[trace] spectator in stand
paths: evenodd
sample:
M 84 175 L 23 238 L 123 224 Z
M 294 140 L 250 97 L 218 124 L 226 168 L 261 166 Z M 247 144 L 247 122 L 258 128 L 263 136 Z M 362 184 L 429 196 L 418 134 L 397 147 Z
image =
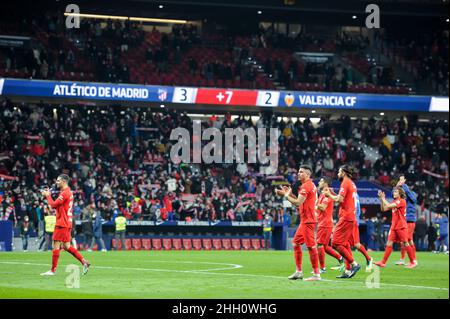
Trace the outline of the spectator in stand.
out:
M 428 251 L 432 251 L 434 252 L 436 248 L 435 243 L 438 236 L 437 237 L 437 232 L 436 228 L 433 223 L 434 222 L 430 222 L 427 232 L 428 247 Z
M 426 221 L 424 217 L 420 217 L 417 221 L 416 223 L 415 236 L 415 241 L 417 249 L 417 250 L 421 251 L 425 251 L 427 249 L 425 245 L 425 240 L 427 233 L 427 226 Z
M 90 205 L 84 208 L 82 212 L 81 225 L 83 240 L 83 244 L 82 244 L 84 249 L 87 249 L 87 251 L 92 251 L 91 244 L 92 244 L 93 234 L 93 228 L 92 217 L 94 213 L 95 205 L 96 204 L 92 203 Z
M 28 251 L 28 243 L 30 235 L 32 231 L 32 227 L 28 216 L 26 215 L 21 223 L 20 230 L 20 234 L 22 239 L 23 247 L 23 251 L 26 252 Z
M 95 210 L 94 211 L 93 216 L 92 216 L 94 220 L 93 229 L 94 236 L 90 245 L 91 249 L 93 247 L 95 242 L 101 243 L 100 244 L 100 250 L 103 252 L 107 252 L 106 248 L 105 243 L 103 239 L 103 235 L 102 228 L 103 220 L 99 211 Z
M 448 250 L 448 219 L 447 215 L 441 213 L 437 213 L 435 218 L 433 221 L 437 228 L 437 237 L 435 247 L 436 245 L 436 251 L 441 252 L 447 252 Z

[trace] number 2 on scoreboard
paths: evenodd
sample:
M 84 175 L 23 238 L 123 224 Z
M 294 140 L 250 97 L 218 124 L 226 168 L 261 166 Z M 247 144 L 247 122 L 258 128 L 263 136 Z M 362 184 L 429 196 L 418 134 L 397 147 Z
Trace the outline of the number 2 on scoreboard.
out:
M 267 99 L 265 103 L 267 105 L 271 105 L 271 101 L 272 95 L 270 92 L 266 92 L 266 95 Z

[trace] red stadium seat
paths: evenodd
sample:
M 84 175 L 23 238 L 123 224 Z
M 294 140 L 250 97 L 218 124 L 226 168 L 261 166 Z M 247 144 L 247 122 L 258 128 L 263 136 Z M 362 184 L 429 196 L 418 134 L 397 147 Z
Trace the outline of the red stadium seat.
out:
M 211 239 L 203 239 L 202 241 L 204 249 L 207 250 L 211 250 L 212 248 L 212 243 Z
M 202 248 L 201 240 L 199 239 L 194 239 L 192 240 L 193 244 L 194 250 L 201 250 Z
M 132 241 L 132 246 L 134 250 L 141 250 L 141 245 L 142 247 L 141 240 L 142 239 L 137 238 L 133 238 Z
M 257 250 L 261 249 L 261 244 L 260 239 L 251 239 L 251 244 L 253 248 L 253 249 Z
M 182 240 L 183 248 L 186 250 L 192 250 L 192 243 L 191 239 L 186 239 L 186 238 Z
M 251 246 L 250 239 L 242 239 L 242 246 L 244 250 L 250 250 L 251 248 Z
M 172 248 L 172 240 L 169 238 L 164 238 L 162 241 L 162 245 L 164 250 L 171 250 Z
M 229 239 L 222 239 L 222 246 L 224 250 L 231 250 L 232 246 L 231 248 L 231 240 Z
M 161 250 L 162 248 L 162 243 L 160 238 L 156 238 L 158 239 L 152 239 L 152 245 L 154 250 Z
M 221 250 L 222 248 L 222 243 L 220 239 L 213 239 L 212 241 L 212 245 L 215 250 Z
M 114 249 L 112 248 L 120 250 L 122 249 L 122 244 L 120 240 L 118 241 L 117 242 L 115 238 L 113 239 L 112 240 L 112 247 L 110 248 Z
M 182 248 L 182 242 L 180 238 L 174 238 L 173 240 L 172 238 L 173 249 L 176 250 L 181 250 Z
M 263 248 L 265 248 L 265 243 L 264 239 L 260 239 L 262 249 Z
M 128 239 L 125 239 L 124 244 L 125 242 L 125 250 L 132 250 L 132 243 L 130 238 L 126 238 Z
M 234 238 L 231 240 L 232 248 L 235 250 L 240 250 L 241 248 L 241 243 L 240 239 L 236 238 Z
M 151 239 L 142 239 L 142 248 L 145 250 L 151 250 Z
M 98 251 L 98 244 L 95 243 L 92 249 L 94 251 Z

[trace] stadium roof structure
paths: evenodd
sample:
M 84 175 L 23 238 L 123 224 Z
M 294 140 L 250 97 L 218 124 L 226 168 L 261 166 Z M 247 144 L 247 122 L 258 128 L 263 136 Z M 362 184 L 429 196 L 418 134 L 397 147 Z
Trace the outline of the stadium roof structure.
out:
M 80 0 L 76 2 L 80 9 L 80 13 L 143 17 L 170 19 L 202 20 L 206 19 L 237 24 L 246 24 L 259 21 L 328 25 L 363 26 L 365 22 L 367 1 L 357 0 L 291 0 L 294 5 L 285 5 L 283 0 L 261 0 L 257 1 L 245 0 L 185 0 L 111 0 L 107 1 L 99 0 L 90 1 L 86 0 Z M 370 2 L 376 4 L 380 7 L 382 23 L 391 26 L 420 25 L 424 27 L 439 26 L 447 27 L 449 5 L 448 1 L 405 0 L 400 2 L 374 0 Z M 38 7 L 30 0 L 4 4 L 9 7 L 21 7 L 15 14 L 19 14 L 28 12 L 34 14 L 43 13 L 50 9 L 57 10 L 64 12 L 67 5 L 73 2 L 69 0 L 52 1 L 48 0 L 41 1 Z

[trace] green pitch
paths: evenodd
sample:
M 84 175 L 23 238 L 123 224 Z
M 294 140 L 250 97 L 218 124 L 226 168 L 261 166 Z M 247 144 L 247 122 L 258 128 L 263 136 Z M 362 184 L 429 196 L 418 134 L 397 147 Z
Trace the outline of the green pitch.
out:
M 254 298 L 258 299 L 271 298 L 301 299 L 310 298 L 437 298 L 449 298 L 449 255 L 426 253 L 418 253 L 419 266 L 415 269 L 408 269 L 394 265 L 400 252 L 393 253 L 387 267 L 372 275 L 374 277 L 379 276 L 380 287 L 376 288 L 372 280 L 372 288 L 366 287 L 367 274 L 364 267 L 353 279 L 341 280 L 334 278 L 339 273 L 328 268 L 336 265 L 336 261 L 327 256 L 328 272 L 322 275 L 323 281 L 319 282 L 289 281 L 287 277 L 294 271 L 294 262 L 292 252 L 286 251 L 150 251 L 86 252 L 81 253 L 93 264 L 87 275 L 81 276 L 81 266 L 76 259 L 66 252 L 61 253 L 57 274 L 52 277 L 41 277 L 40 273 L 48 271 L 51 260 L 51 252 L 22 253 L 0 253 L 0 299 L 13 298 L 168 298 L 234 298 L 239 299 Z M 80 269 L 80 288 L 66 288 L 67 276 L 75 276 Z M 305 275 L 309 276 L 311 270 L 307 251 L 303 259 Z M 365 266 L 363 256 L 355 251 L 356 260 Z M 66 272 L 66 266 L 76 264 L 75 272 Z M 380 260 L 382 253 L 372 253 L 375 260 Z

